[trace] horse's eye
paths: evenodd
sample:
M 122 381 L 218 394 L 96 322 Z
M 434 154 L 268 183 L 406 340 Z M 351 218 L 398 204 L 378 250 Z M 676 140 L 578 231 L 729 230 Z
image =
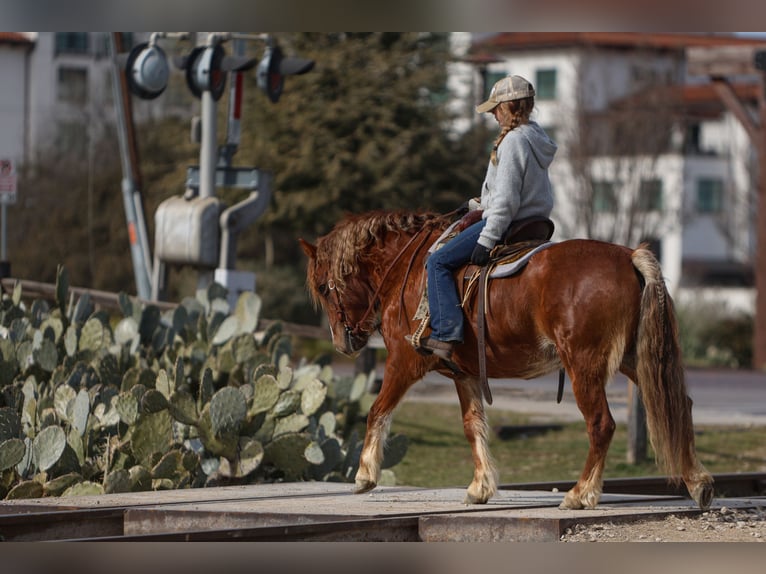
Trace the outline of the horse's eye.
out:
M 326 283 L 321 283 L 323 284 L 318 285 L 317 290 L 321 296 L 326 296 L 328 292 L 328 287 Z

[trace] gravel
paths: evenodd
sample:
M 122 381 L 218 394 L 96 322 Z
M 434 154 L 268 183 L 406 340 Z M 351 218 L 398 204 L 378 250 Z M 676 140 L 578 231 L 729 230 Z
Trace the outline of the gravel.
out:
M 730 509 L 723 505 L 720 509 L 712 510 L 694 516 L 670 515 L 661 520 L 644 520 L 632 523 L 579 524 L 567 529 L 561 537 L 562 542 L 748 542 L 766 542 L 766 512 L 765 508 L 745 509 Z

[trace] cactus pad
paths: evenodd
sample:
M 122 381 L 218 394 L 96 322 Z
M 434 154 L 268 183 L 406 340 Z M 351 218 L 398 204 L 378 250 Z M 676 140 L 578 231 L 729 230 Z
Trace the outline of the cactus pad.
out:
M 66 435 L 61 427 L 54 426 L 50 426 L 43 429 L 35 438 L 32 445 L 33 459 L 37 467 L 42 471 L 48 470 L 59 460 L 64 452 L 66 445 Z
M 260 442 L 246 437 L 242 437 L 239 442 L 239 451 L 236 459 L 232 462 L 226 458 L 222 457 L 218 467 L 218 471 L 222 476 L 229 477 L 242 478 L 252 473 L 259 467 L 264 456 L 264 449 Z
M 171 414 L 175 420 L 181 423 L 189 425 L 196 425 L 198 422 L 198 417 L 196 404 L 192 395 L 184 391 L 176 391 L 171 395 L 168 407 Z
M 89 481 L 85 481 L 73 485 L 63 492 L 61 496 L 64 497 L 84 496 L 93 495 L 104 495 L 104 487 L 100 484 Z
M 301 394 L 294 391 L 285 391 L 280 396 L 278 400 L 272 409 L 272 412 L 275 417 L 282 417 L 294 413 L 300 407 L 301 399 Z
M 288 481 L 294 481 L 301 480 L 305 471 L 309 468 L 309 464 L 304 455 L 306 448 L 311 441 L 309 437 L 303 434 L 287 434 L 275 439 L 264 448 L 264 462 L 268 462 L 284 473 L 284 479 Z
M 327 388 L 322 382 L 315 378 L 314 380 L 306 384 L 301 394 L 301 410 L 304 414 L 309 416 L 314 414 L 321 407 L 325 400 L 327 393 Z
M 237 389 L 233 387 L 224 387 L 214 394 L 210 402 L 210 416 L 213 430 L 215 435 L 219 436 L 226 433 L 237 433 L 242 425 L 247 414 L 247 405 L 243 394 Z
M 272 375 L 263 375 L 254 383 L 252 403 L 250 409 L 250 414 L 253 415 L 263 412 L 269 411 L 276 404 L 280 394 L 280 389 L 276 380 Z
M 104 480 L 104 491 L 106 494 L 131 492 L 131 486 L 130 473 L 124 469 L 118 469 L 107 474 Z
M 43 485 L 36 481 L 32 480 L 27 480 L 20 483 L 13 487 L 6 497 L 6 500 L 28 499 L 41 498 L 44 494 Z
M 26 445 L 21 439 L 13 438 L 0 443 L 0 472 L 15 466 L 22 461 L 26 452 Z
M 155 413 L 141 415 L 135 424 L 130 442 L 133 453 L 138 461 L 148 464 L 155 453 L 164 453 L 171 442 L 172 434 L 172 418 L 166 410 Z
M 273 436 L 277 437 L 284 434 L 291 433 L 296 433 L 302 431 L 308 427 L 310 421 L 306 415 L 298 413 L 294 413 L 287 416 L 277 419 L 275 425 Z
M 84 479 L 80 473 L 72 472 L 53 479 L 43 484 L 45 496 L 61 496 L 62 493 L 75 484 L 80 482 Z

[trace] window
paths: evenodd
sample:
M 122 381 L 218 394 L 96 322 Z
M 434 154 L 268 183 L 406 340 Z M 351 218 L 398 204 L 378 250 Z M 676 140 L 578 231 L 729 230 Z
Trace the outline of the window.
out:
M 614 189 L 613 183 L 608 181 L 592 181 L 593 199 L 593 211 L 596 213 L 617 213 L 617 200 Z
M 87 54 L 89 50 L 89 37 L 87 33 L 77 33 L 67 32 L 65 33 L 56 33 L 55 38 L 55 54 Z
M 639 191 L 638 206 L 640 211 L 645 212 L 662 211 L 662 181 L 658 179 L 642 180 Z
M 80 105 L 86 104 L 88 100 L 87 70 L 83 68 L 60 67 L 58 70 L 58 101 L 63 102 Z
M 720 213 L 723 209 L 723 180 L 712 178 L 703 178 L 698 180 L 697 184 L 696 205 L 698 212 L 704 214 L 711 214 Z
M 541 69 L 536 71 L 536 81 L 535 83 L 536 97 L 542 100 L 549 100 L 556 99 L 556 86 L 557 74 L 555 69 Z

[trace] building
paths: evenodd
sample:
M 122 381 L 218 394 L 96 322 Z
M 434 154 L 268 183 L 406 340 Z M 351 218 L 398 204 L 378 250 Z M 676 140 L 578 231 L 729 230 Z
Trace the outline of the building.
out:
M 536 87 L 536 120 L 550 132 L 560 148 L 550 172 L 557 200 L 553 215 L 558 238 L 591 237 L 631 245 L 648 240 L 660 257 L 669 288 L 676 298 L 713 292 L 734 307 L 752 311 L 754 303 L 752 262 L 755 247 L 754 224 L 755 171 L 753 148 L 743 127 L 717 96 L 707 79 L 687 74 L 687 48 L 740 45 L 766 49 L 766 41 L 729 35 L 616 33 L 571 33 L 504 33 L 474 40 L 464 59 L 475 68 L 475 101 L 480 101 L 497 79 L 509 73 L 525 76 Z M 733 85 L 741 101 L 756 106 L 760 84 L 757 75 L 733 78 Z
M 0 73 L 5 79 L 0 82 L 0 157 L 12 157 L 19 165 L 34 161 L 37 155 L 52 147 L 85 154 L 88 147 L 106 126 L 114 125 L 113 89 L 110 32 L 37 32 L 33 33 L 0 33 Z M 162 99 L 149 102 L 133 98 L 133 109 L 136 120 L 141 121 L 174 113 L 190 114 L 190 95 L 177 77 Z M 126 52 L 135 43 L 148 40 L 148 34 L 122 34 Z
M 29 103 L 26 97 L 29 81 L 28 73 L 31 54 L 34 44 L 26 35 L 18 33 L 0 32 L 0 73 L 3 77 L 0 81 L 0 158 L 9 159 L 17 163 L 23 161 L 25 157 L 25 151 L 28 147 L 27 140 L 27 128 Z

